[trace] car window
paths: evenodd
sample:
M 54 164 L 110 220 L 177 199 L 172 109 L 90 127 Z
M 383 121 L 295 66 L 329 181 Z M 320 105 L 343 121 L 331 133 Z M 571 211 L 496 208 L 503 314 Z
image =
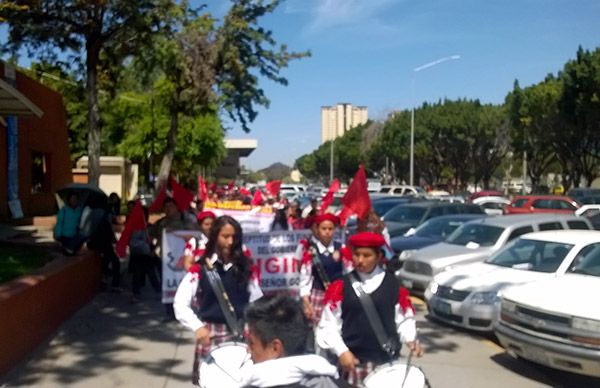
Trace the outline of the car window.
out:
M 539 230 L 542 231 L 556 230 L 563 229 L 563 226 L 559 223 L 561 222 L 547 222 L 549 223 L 545 223 L 539 224 Z
M 421 207 L 399 206 L 392 209 L 387 213 L 385 215 L 385 221 L 400 222 L 412 222 L 410 223 L 420 222 L 423 217 L 425 213 L 426 209 Z
M 486 263 L 519 269 L 550 273 L 555 272 L 560 266 L 566 256 L 572 248 L 572 244 L 559 243 L 550 241 L 543 241 L 519 238 L 513 241 L 486 260 Z
M 482 246 L 493 246 L 496 242 L 504 230 L 505 229 L 501 227 L 483 224 L 468 224 L 468 223 L 461 226 L 447 238 L 446 242 L 458 245 L 466 245 L 469 243 L 476 243 Z
M 567 225 L 568 225 L 570 229 L 585 230 L 589 230 L 589 229 L 588 225 L 584 222 L 582 221 L 567 221 Z
M 501 209 L 503 209 L 505 205 L 501 203 L 495 203 L 490 202 L 486 203 L 480 204 L 481 207 L 485 209 L 503 210 Z
M 556 209 L 571 210 L 576 210 L 576 207 L 574 206 L 570 203 L 566 201 L 562 200 L 556 200 L 555 203 L 555 207 Z
M 532 226 L 527 226 L 523 227 L 517 228 L 511 232 L 507 241 L 510 241 L 524 234 L 533 232 L 534 231 Z
M 394 194 L 402 194 L 403 190 L 402 188 L 397 188 L 393 190 Z
M 515 208 L 519 208 L 524 206 L 527 201 L 527 199 L 526 198 L 522 198 L 514 201 L 510 206 Z
M 415 229 L 415 235 L 421 237 L 440 237 L 444 238 L 449 235 L 461 225 L 465 222 L 461 221 L 457 221 L 445 219 L 440 220 L 435 218 L 429 220 L 421 225 Z
M 380 191 L 382 193 L 389 193 L 389 192 L 391 188 L 387 187 L 383 187 L 385 188 L 381 188 Z
M 444 212 L 445 207 L 440 207 L 434 207 L 430 208 L 430 210 L 427 216 L 428 219 L 440 216 L 445 214 L 449 214 Z
M 402 202 L 388 201 L 377 201 L 372 204 L 372 207 L 376 214 L 380 216 L 380 217 L 384 215 L 391 209 L 401 203 Z M 341 203 L 341 198 L 340 201 Z
M 539 199 L 537 200 L 536 200 L 532 203 L 532 207 L 540 209 L 552 209 L 552 202 L 551 200 Z
M 463 205 L 458 207 L 460 213 L 469 214 L 483 214 L 484 212 L 480 206 L 478 205 Z
M 594 243 L 596 244 L 591 244 L 583 248 L 577 255 L 573 261 L 567 272 L 577 273 L 594 276 L 600 276 L 600 243 Z

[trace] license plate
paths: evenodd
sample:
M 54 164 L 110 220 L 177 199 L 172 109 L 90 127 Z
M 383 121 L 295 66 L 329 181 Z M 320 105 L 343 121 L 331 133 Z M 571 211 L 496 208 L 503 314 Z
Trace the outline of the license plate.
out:
M 452 313 L 451 309 L 451 305 L 449 303 L 441 301 L 437 301 L 434 308 L 441 313 L 446 315 L 450 315 Z
M 542 364 L 549 365 L 549 358 L 546 353 L 546 352 L 540 349 L 533 347 L 523 347 L 523 354 L 524 358 L 528 359 L 535 362 Z
M 407 288 L 410 289 L 414 288 L 413 287 L 413 281 L 409 280 L 404 280 L 403 278 L 402 283 L 402 285 Z

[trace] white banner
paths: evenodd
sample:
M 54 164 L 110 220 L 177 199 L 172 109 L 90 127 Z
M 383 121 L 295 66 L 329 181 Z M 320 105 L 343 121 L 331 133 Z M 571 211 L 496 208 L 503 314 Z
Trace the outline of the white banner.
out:
M 178 286 L 185 274 L 183 266 L 183 256 L 186 243 L 191 237 L 199 237 L 201 232 L 196 230 L 194 231 L 191 230 L 187 231 L 173 231 L 169 232 L 163 231 L 162 242 L 162 266 L 163 270 L 162 287 L 162 303 L 172 303 Z
M 270 232 L 274 218 L 274 214 L 272 213 L 259 212 L 260 208 L 256 208 L 256 211 L 246 211 L 222 209 L 207 209 L 214 212 L 217 216 L 228 215 L 237 220 L 240 224 L 244 233 L 265 233 Z
M 261 280 L 260 284 L 262 291 L 266 294 L 277 292 L 286 291 L 293 295 L 299 294 L 300 272 L 300 258 L 295 257 L 295 253 L 301 239 L 310 237 L 310 230 L 295 230 L 293 231 L 281 231 L 266 233 L 244 233 L 244 244 L 249 248 L 252 253 L 253 258 L 257 261 L 261 269 Z

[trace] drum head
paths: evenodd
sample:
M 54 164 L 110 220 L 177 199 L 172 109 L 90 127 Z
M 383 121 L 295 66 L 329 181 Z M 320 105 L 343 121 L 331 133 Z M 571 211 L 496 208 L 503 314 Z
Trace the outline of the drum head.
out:
M 247 351 L 247 346 L 242 343 L 229 342 L 219 345 L 212 350 L 207 358 L 201 362 L 199 370 L 200 380 L 200 386 L 204 388 L 216 388 L 220 387 L 224 388 L 235 387 L 239 387 L 245 370 L 252 365 L 250 355 Z
M 366 388 L 385 387 L 422 388 L 426 386 L 424 373 L 417 367 L 411 365 L 408 369 L 408 374 L 406 377 L 407 365 L 402 363 L 394 363 L 392 364 L 388 364 L 378 367 L 365 378 L 363 383 Z M 404 380 L 404 385 L 401 384 Z

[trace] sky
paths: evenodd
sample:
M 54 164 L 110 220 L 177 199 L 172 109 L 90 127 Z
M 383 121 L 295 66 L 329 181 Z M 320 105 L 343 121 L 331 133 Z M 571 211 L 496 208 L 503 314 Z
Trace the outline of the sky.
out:
M 316 149 L 320 144 L 320 107 L 343 102 L 368 107 L 370 119 L 383 120 L 392 110 L 409 109 L 426 101 L 463 98 L 478 99 L 484 103 L 502 103 L 517 78 L 522 87 L 540 82 L 548 73 L 557 73 L 569 59 L 574 58 L 578 46 L 592 50 L 600 46 L 600 1 L 595 0 L 289 0 L 284 0 L 274 13 L 261 20 L 261 24 L 272 30 L 275 39 L 295 51 L 311 50 L 312 56 L 291 63 L 281 74 L 290 81 L 287 87 L 264 79 L 260 83 L 271 103 L 268 109 L 260 109 L 248 135 L 236 123 L 229 123 L 228 138 L 257 138 L 259 147 L 241 163 L 255 171 L 278 161 L 291 166 L 297 158 Z M 226 1 L 210 0 L 208 4 L 210 11 L 221 16 L 230 4 Z M 458 54 L 461 59 L 451 59 L 415 72 L 419 66 Z

